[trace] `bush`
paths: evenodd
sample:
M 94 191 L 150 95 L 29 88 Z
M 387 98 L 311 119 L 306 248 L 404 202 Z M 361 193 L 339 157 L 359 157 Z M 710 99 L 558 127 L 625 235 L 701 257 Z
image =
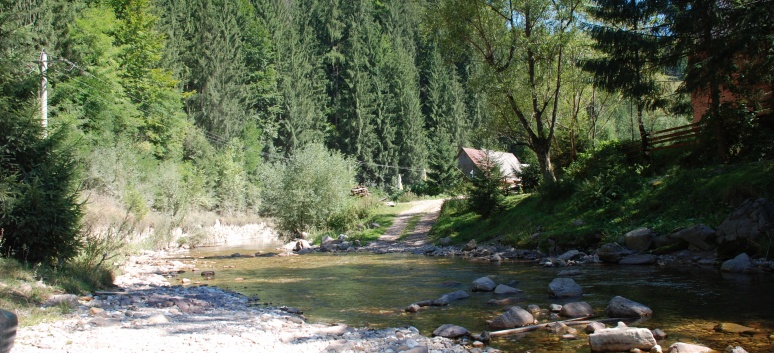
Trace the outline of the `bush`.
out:
M 351 187 L 354 183 L 354 167 L 339 153 L 326 150 L 322 144 L 312 144 L 299 151 L 283 165 L 268 166 L 264 180 L 265 184 L 262 193 L 262 206 L 267 213 L 278 218 L 279 229 L 286 235 L 297 235 L 304 232 L 325 227 L 334 215 L 346 207 Z
M 470 185 L 468 189 L 468 205 L 469 209 L 487 219 L 492 214 L 501 209 L 505 198 L 504 192 L 505 190 L 505 184 L 501 172 L 500 166 L 488 156 L 482 161 L 480 167 L 470 180 Z
M 580 154 L 578 160 L 566 168 L 565 180 L 571 180 L 574 193 L 573 204 L 577 210 L 590 207 L 602 207 L 612 202 L 621 200 L 627 195 L 639 189 L 643 180 L 640 176 L 644 168 L 629 161 L 620 144 L 613 142 L 602 145 L 589 153 Z
M 539 165 L 535 163 L 531 163 L 526 167 L 522 168 L 520 175 L 521 180 L 521 184 L 522 189 L 526 192 L 538 190 L 537 189 L 542 179 Z
M 0 193 L 5 194 L 3 205 L 0 209 L 0 228 L 2 232 L 0 247 L 3 256 L 11 256 L 24 262 L 43 263 L 54 265 L 61 264 L 75 256 L 81 245 L 79 233 L 82 215 L 82 205 L 78 200 L 79 171 L 72 147 L 65 145 L 66 139 L 64 128 L 43 139 L 43 130 L 34 118 L 0 110 L 0 150 L 4 151 L 0 161 Z

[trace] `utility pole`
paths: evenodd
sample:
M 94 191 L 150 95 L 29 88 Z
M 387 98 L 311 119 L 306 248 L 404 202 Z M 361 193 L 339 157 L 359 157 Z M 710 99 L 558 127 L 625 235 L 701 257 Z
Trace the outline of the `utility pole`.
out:
M 43 50 L 42 48 L 40 58 L 40 67 L 42 80 L 41 83 L 40 99 L 41 101 L 41 113 L 43 132 L 44 137 L 48 136 L 47 135 L 47 114 L 48 116 L 47 97 L 48 84 L 47 80 L 48 58 L 44 48 Z

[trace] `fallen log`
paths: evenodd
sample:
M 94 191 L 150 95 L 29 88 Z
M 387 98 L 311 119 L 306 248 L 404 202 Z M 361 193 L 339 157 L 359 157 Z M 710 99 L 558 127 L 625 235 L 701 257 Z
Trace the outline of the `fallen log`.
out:
M 578 325 L 586 325 L 592 322 L 614 322 L 631 320 L 634 318 L 612 318 L 596 320 L 585 320 L 592 316 L 586 316 L 584 317 L 575 318 L 562 321 L 557 321 L 527 326 L 511 329 L 489 332 L 488 333 L 490 337 L 498 337 L 521 333 L 534 331 L 546 327 L 551 324 L 558 323 L 562 323 L 569 326 Z

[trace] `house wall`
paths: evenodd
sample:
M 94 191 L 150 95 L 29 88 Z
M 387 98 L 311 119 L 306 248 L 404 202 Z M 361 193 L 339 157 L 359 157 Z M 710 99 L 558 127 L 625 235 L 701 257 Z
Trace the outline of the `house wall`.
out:
M 458 168 L 464 173 L 466 177 L 470 177 L 470 172 L 471 170 L 475 170 L 477 168 L 475 164 L 468 155 L 464 153 L 460 153 L 458 157 Z

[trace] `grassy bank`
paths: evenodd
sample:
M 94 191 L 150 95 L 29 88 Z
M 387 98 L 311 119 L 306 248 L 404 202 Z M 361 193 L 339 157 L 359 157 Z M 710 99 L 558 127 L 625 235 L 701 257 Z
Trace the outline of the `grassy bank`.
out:
M 475 239 L 479 241 L 495 240 L 523 248 L 541 248 L 545 250 L 554 243 L 566 248 L 574 247 L 583 249 L 595 246 L 601 242 L 619 241 L 623 234 L 637 227 L 649 227 L 660 233 L 668 233 L 676 228 L 702 223 L 716 228 L 742 201 L 752 197 L 774 198 L 774 162 L 758 162 L 739 165 L 727 165 L 708 168 L 690 169 L 675 168 L 656 175 L 632 172 L 625 182 L 605 182 L 592 177 L 569 185 L 561 183 L 552 190 L 539 193 L 508 196 L 502 211 L 486 219 L 468 210 L 464 200 L 452 200 L 445 204 L 438 222 L 430 233 L 434 240 L 449 236 L 456 244 Z
M 0 308 L 13 312 L 18 316 L 20 326 L 34 325 L 41 322 L 54 320 L 70 312 L 70 308 L 66 305 L 43 308 L 42 304 L 52 295 L 66 293 L 84 294 L 106 286 L 112 284 L 112 278 L 111 274 L 100 269 L 87 270 L 77 263 L 65 265 L 62 269 L 54 269 L 38 266 L 23 264 L 13 259 L 5 258 L 0 258 Z

